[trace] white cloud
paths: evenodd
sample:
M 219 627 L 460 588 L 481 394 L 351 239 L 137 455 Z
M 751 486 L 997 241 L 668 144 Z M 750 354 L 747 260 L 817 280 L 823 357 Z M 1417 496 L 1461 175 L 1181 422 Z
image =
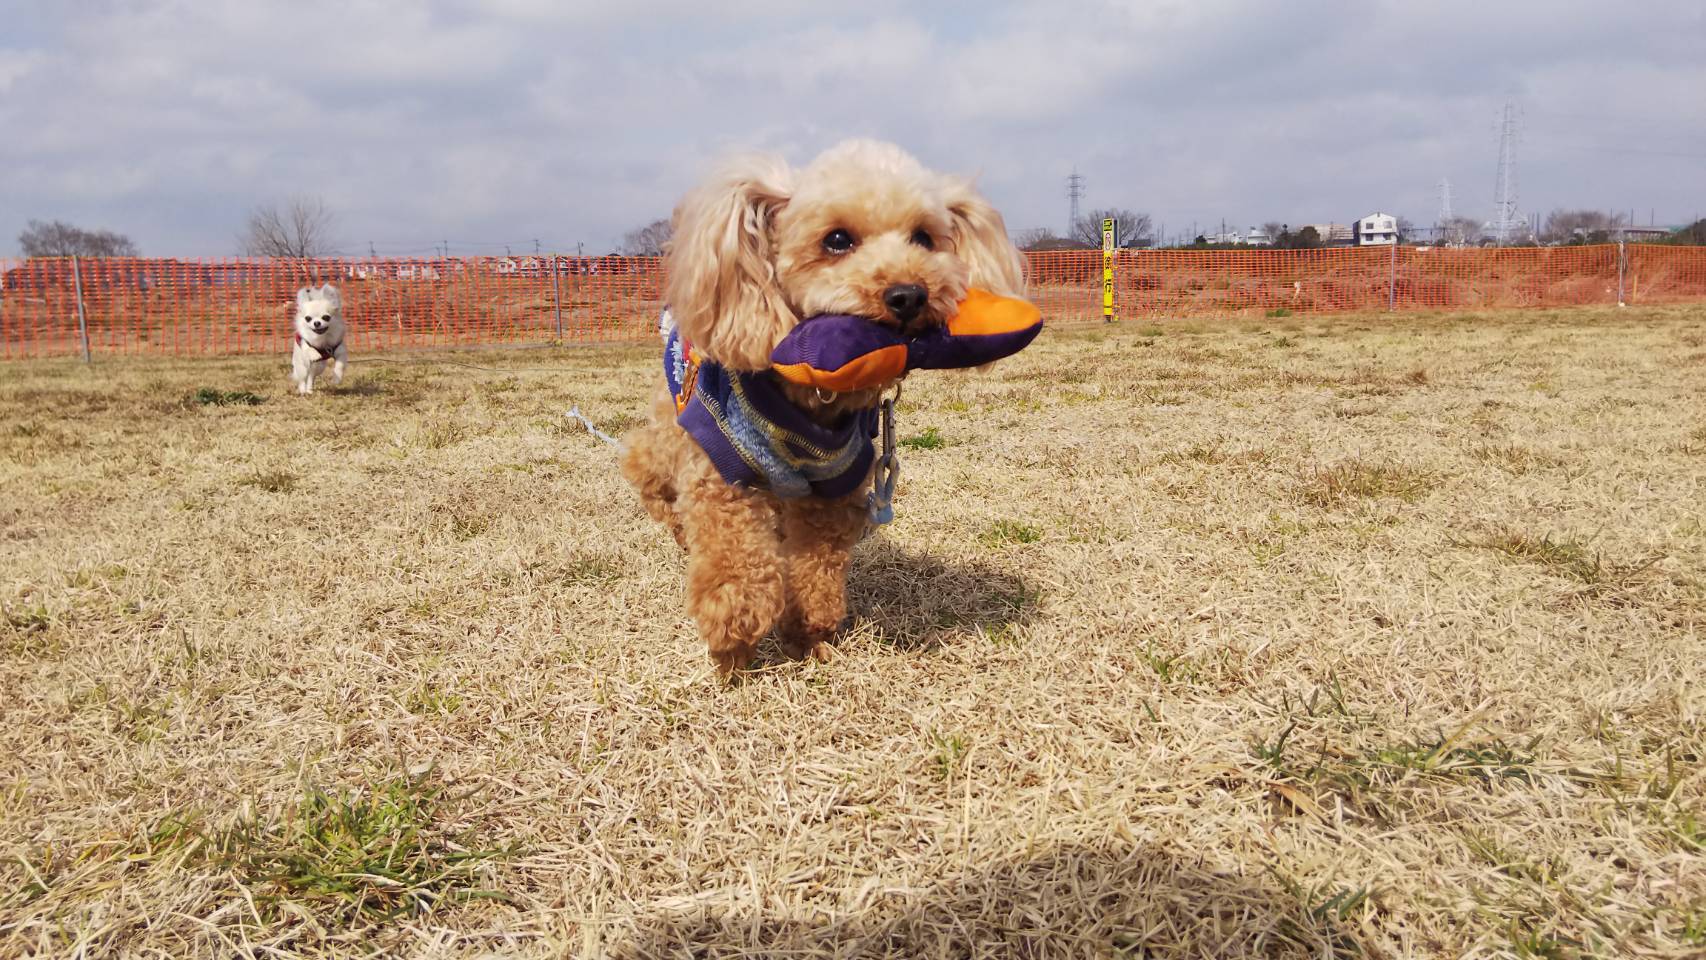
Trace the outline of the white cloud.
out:
M 1579 3 L 1288 4 L 1151 2 L 866 4 L 847 8 L 764 0 L 725 5 L 643 0 L 636 4 L 494 0 L 203 3 L 192 0 L 147 0 L 26 15 L 0 42 L 0 253 L 28 218 L 61 217 L 131 232 L 148 252 L 222 254 L 251 204 L 297 192 L 322 193 L 338 210 L 343 245 L 425 249 L 443 238 L 608 246 L 628 228 L 662 214 L 719 152 L 748 146 L 777 150 L 797 161 L 849 134 L 894 138 L 939 167 L 977 172 L 1014 227 L 1063 224 L 1063 177 L 1076 165 L 1088 177 L 1091 204 L 1143 208 L 1169 224 L 1347 219 L 1366 205 L 1431 220 L 1437 180 L 1452 177 L 1460 209 L 1489 205 L 1498 105 L 1512 95 L 1526 108 L 1521 182 L 1525 207 L 1579 204 L 1658 209 L 1661 220 L 1696 215 L 1704 205 L 1698 171 L 1706 153 L 1706 82 L 1706 13 L 1682 0 L 1629 10 Z

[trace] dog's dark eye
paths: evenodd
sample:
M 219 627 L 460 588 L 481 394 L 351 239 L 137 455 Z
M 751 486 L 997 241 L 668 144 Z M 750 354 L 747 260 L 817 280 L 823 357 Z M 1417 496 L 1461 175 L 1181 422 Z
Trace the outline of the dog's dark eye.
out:
M 822 241 L 823 249 L 832 254 L 844 254 L 852 250 L 856 243 L 855 239 L 851 233 L 844 229 L 836 229 L 825 235 Z
M 912 243 L 927 250 L 934 250 L 934 241 L 929 232 L 922 228 L 914 230 L 910 238 Z
M 329 322 L 332 316 L 328 315 L 323 315 L 321 319 Z

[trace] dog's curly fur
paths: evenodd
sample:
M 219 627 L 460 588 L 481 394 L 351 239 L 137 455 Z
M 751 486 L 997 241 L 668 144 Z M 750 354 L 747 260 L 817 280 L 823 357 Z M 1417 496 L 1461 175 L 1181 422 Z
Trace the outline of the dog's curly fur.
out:
M 697 352 L 733 371 L 768 371 L 772 349 L 802 318 L 827 313 L 864 315 L 914 334 L 950 318 L 970 285 L 1013 297 L 1023 294 L 1022 264 L 999 214 L 964 178 L 931 173 L 896 145 L 854 139 L 830 149 L 798 172 L 772 157 L 750 157 L 734 162 L 687 196 L 674 212 L 666 294 L 678 327 Z M 623 470 L 652 517 L 665 524 L 688 554 L 686 605 L 715 665 L 725 674 L 744 667 L 773 627 L 785 654 L 825 660 L 846 613 L 845 592 L 852 548 L 865 532 L 868 476 L 859 490 L 840 499 L 779 499 L 766 491 L 727 485 L 703 451 L 679 426 L 668 388 L 660 385 L 648 423 L 626 434 Z M 789 400 L 826 426 L 877 403 L 888 386 L 828 396 L 783 382 Z M 902 284 L 924 287 L 926 303 L 916 316 L 896 317 L 885 304 L 885 291 Z M 824 242 L 835 231 L 846 231 L 852 249 L 837 250 L 845 241 Z

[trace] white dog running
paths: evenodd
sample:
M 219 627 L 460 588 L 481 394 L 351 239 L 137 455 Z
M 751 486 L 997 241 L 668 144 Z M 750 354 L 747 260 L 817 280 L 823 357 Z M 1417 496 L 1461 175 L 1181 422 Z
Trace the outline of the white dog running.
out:
M 318 288 L 304 286 L 296 295 L 291 379 L 300 394 L 312 394 L 315 378 L 322 373 L 329 361 L 333 385 L 342 382 L 347 359 L 345 340 L 347 329 L 341 311 L 341 300 L 338 290 L 329 282 Z

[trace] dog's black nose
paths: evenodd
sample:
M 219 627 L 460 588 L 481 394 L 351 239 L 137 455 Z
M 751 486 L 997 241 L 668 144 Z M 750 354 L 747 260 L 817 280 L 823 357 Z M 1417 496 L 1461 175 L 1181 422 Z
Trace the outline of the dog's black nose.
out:
M 916 284 L 897 284 L 886 288 L 883 294 L 883 302 L 896 321 L 905 326 L 916 319 L 926 302 L 928 294 L 923 286 Z

